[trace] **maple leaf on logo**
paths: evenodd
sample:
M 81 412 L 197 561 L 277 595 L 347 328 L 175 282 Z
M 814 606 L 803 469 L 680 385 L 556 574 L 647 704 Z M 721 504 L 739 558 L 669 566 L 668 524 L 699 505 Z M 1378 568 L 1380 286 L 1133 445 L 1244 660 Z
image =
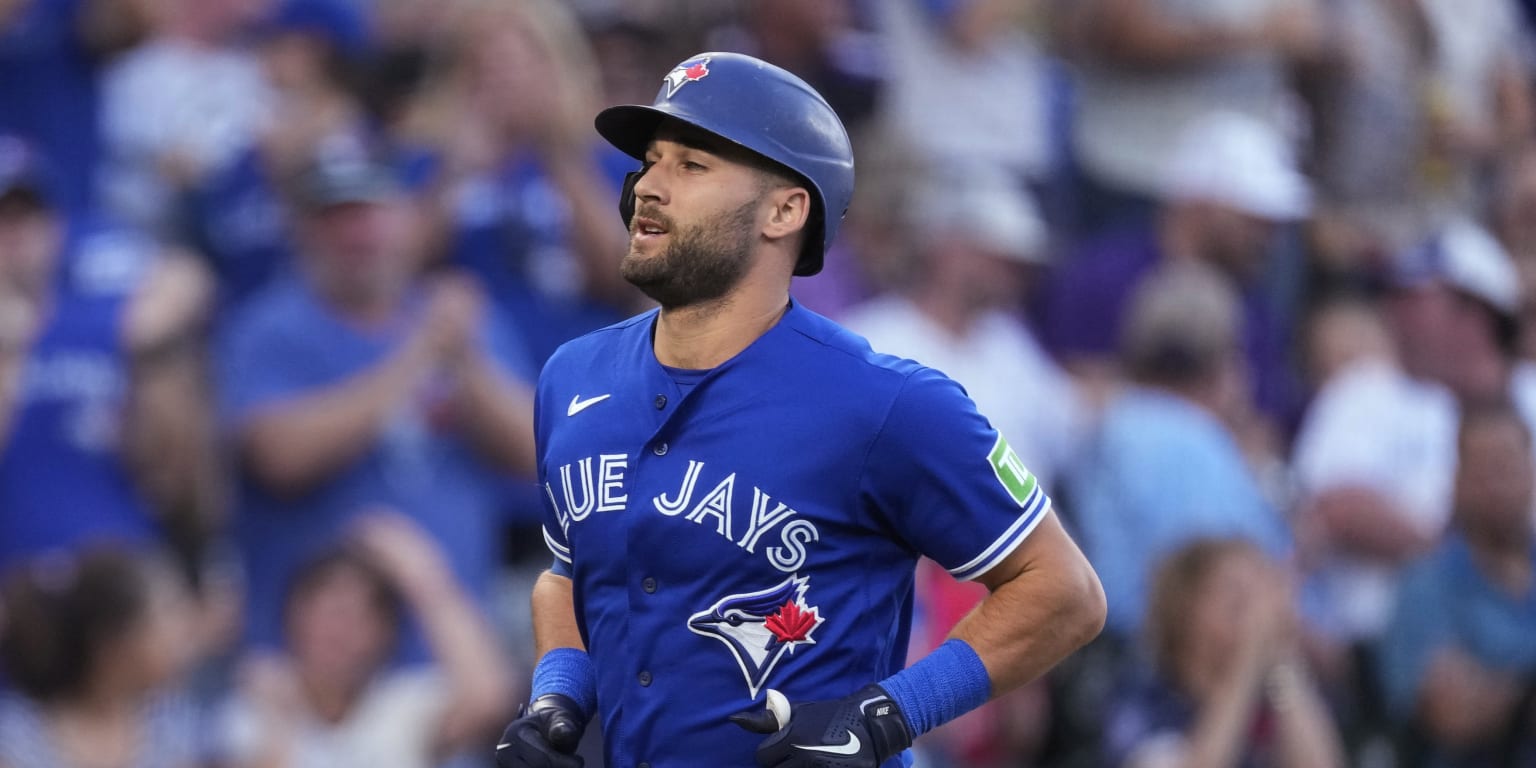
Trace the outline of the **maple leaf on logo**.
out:
M 787 601 L 777 613 L 766 618 L 765 625 L 781 643 L 802 642 L 807 640 L 810 632 L 818 624 L 817 608 L 802 609 L 795 601 Z
M 700 61 L 689 66 L 684 72 L 685 77 L 690 81 L 696 81 L 701 79 L 709 73 L 706 62 Z

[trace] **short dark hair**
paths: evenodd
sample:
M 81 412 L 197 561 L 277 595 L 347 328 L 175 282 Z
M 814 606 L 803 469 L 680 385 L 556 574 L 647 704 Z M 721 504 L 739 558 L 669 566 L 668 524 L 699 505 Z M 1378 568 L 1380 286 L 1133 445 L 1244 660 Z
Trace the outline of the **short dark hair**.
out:
M 7 573 L 0 585 L 0 599 L 4 605 L 5 623 L 0 629 L 0 664 L 10 682 L 27 697 L 46 704 L 82 695 L 97 672 L 101 651 L 131 630 L 141 620 L 149 604 L 154 557 L 148 553 L 117 548 L 97 548 L 72 556 L 46 556 L 26 563 Z

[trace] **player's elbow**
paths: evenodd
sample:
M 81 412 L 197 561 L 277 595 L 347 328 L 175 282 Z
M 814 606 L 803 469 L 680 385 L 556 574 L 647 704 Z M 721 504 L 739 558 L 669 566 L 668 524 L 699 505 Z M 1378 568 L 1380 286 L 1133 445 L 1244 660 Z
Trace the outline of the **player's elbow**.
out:
M 1095 571 L 1086 559 L 1079 557 L 1064 579 L 1064 613 L 1063 628 L 1072 642 L 1073 648 L 1080 648 L 1095 639 L 1104 628 L 1107 615 L 1107 602 L 1102 585 Z

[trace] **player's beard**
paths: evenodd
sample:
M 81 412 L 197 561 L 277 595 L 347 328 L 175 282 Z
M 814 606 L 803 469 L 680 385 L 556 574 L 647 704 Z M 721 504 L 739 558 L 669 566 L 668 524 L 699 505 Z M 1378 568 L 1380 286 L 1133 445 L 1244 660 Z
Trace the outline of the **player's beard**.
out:
M 621 263 L 621 276 L 667 310 L 686 307 L 719 299 L 731 291 L 741 280 L 748 268 L 758 201 L 753 200 L 733 210 L 723 212 L 702 223 L 683 229 L 677 229 L 671 219 L 654 210 L 638 210 L 635 216 L 654 220 L 663 226 L 671 239 L 660 253 L 644 256 L 631 249 Z

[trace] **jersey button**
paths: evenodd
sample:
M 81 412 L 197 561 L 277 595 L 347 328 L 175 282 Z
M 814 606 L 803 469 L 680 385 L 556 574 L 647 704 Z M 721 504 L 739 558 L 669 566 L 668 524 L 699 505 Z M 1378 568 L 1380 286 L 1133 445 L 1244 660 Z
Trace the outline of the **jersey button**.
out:
M 652 676 L 650 672 L 646 671 L 642 671 L 637 675 L 639 684 L 643 687 L 647 687 L 651 685 L 652 681 Z
M 668 401 L 666 396 L 662 394 L 658 394 L 655 398 L 654 403 L 656 409 L 661 410 L 665 408 Z
M 666 455 L 669 449 L 667 442 L 658 442 L 653 448 L 653 453 L 658 456 L 662 456 Z
M 646 577 L 642 583 L 643 590 L 647 593 L 655 593 L 657 586 L 656 578 Z

